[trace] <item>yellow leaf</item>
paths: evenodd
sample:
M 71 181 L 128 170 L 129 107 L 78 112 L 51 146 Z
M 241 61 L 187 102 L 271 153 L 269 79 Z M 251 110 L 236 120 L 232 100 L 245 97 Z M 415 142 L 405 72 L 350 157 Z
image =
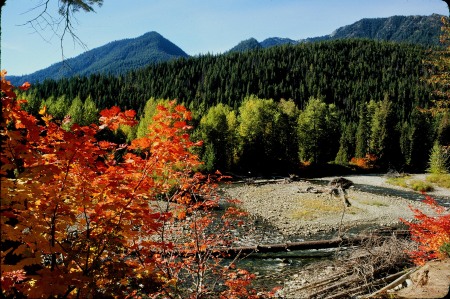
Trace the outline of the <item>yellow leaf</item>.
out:
M 46 106 L 44 106 L 39 110 L 39 114 L 41 115 L 45 115 L 46 113 Z

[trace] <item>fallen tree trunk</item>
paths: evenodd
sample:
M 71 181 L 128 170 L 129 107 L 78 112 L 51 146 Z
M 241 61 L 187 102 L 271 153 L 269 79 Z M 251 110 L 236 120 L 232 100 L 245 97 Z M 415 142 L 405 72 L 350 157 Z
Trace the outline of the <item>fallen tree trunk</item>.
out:
M 229 255 L 244 254 L 255 253 L 278 252 L 283 252 L 295 250 L 322 249 L 342 247 L 355 246 L 361 244 L 367 238 L 361 237 L 355 237 L 353 238 L 339 238 L 328 240 L 324 240 L 308 241 L 287 243 L 269 244 L 265 244 L 250 246 L 233 247 L 225 248 L 216 248 L 212 249 L 212 253 L 217 253 L 221 252 L 231 254 Z
M 209 249 L 214 254 L 220 254 L 224 253 L 233 256 L 239 254 L 264 253 L 269 253 L 284 252 L 296 250 L 325 249 L 343 247 L 347 247 L 358 246 L 370 240 L 375 237 L 391 237 L 393 234 L 398 237 L 405 237 L 409 236 L 409 232 L 403 231 L 392 231 L 390 235 L 384 232 L 380 234 L 376 232 L 369 235 L 350 237 L 344 237 L 325 240 L 319 240 L 296 242 L 292 242 L 272 244 L 264 244 L 249 246 L 218 248 Z

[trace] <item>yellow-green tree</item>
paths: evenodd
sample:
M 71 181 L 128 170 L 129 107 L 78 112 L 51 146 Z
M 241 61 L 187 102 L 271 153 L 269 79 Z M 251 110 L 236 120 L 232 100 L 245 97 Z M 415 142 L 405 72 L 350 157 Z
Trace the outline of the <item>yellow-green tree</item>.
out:
M 339 128 L 338 114 L 336 106 L 333 104 L 326 104 L 322 99 L 311 97 L 308 102 L 305 109 L 299 114 L 298 121 L 298 132 L 299 154 L 300 161 L 314 163 L 325 163 L 334 160 L 336 154 L 339 146 L 339 138 L 337 133 Z
M 153 122 L 153 118 L 157 111 L 157 107 L 158 105 L 162 105 L 165 103 L 167 106 L 168 100 L 164 100 L 160 99 L 150 98 L 146 103 L 137 128 L 137 137 L 140 138 L 147 135 L 148 133 L 148 129 L 149 125 Z
M 236 126 L 237 128 L 236 113 L 229 106 L 219 103 L 219 104 L 210 108 L 206 114 L 201 118 L 199 128 L 200 134 L 200 138 L 204 143 L 204 152 L 202 156 L 205 163 L 205 167 L 207 171 L 222 170 L 229 169 L 233 167 L 235 155 L 236 143 Z
M 272 150 L 277 138 L 276 133 L 277 121 L 279 114 L 276 103 L 271 99 L 261 99 L 255 96 L 250 96 L 244 99 L 239 109 L 239 125 L 238 130 L 240 163 L 245 168 L 249 170 L 254 170 L 263 172 L 267 169 L 272 169 L 273 164 L 276 160 L 276 153 Z

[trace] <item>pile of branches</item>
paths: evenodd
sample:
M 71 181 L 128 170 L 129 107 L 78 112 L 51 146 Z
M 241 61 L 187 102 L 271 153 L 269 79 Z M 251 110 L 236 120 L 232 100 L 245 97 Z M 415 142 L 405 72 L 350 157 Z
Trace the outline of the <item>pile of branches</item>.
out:
M 375 237 L 358 249 L 339 255 L 330 266 L 330 262 L 324 263 L 322 268 L 316 264 L 306 268 L 296 275 L 295 279 L 287 284 L 283 292 L 284 298 L 308 298 L 312 299 L 325 298 L 329 299 L 346 298 L 353 298 L 373 293 L 397 280 L 398 278 L 403 277 L 408 270 L 404 270 L 413 265 L 405 252 L 411 250 L 414 244 L 410 241 L 393 236 L 389 238 Z

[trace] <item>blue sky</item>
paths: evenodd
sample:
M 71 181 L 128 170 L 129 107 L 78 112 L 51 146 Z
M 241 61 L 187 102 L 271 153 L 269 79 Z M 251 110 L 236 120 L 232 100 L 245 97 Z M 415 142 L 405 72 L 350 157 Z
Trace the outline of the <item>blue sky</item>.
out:
M 205 53 L 221 53 L 231 48 L 241 41 L 253 37 L 260 41 L 270 37 L 288 37 L 294 40 L 329 34 L 339 27 L 353 23 L 363 18 L 386 17 L 396 15 L 429 15 L 433 13 L 448 15 L 447 5 L 441 0 L 126 0 L 104 0 L 103 7 L 96 7 L 96 13 L 76 13 L 75 32 L 90 50 L 112 41 L 127 38 L 133 38 L 150 31 L 156 31 L 177 45 L 190 55 Z M 1 69 L 6 69 L 10 75 L 28 74 L 60 61 L 62 57 L 59 38 L 49 30 L 40 30 L 38 34 L 32 27 L 23 24 L 37 16 L 40 8 L 32 9 L 44 0 L 7 0 L 6 5 L 3 9 L 1 21 L 2 28 L 1 45 Z M 82 54 L 86 50 L 67 36 L 64 45 L 64 55 L 69 58 Z M 56 15 L 56 7 L 50 7 L 48 11 Z M 50 0 L 55 4 L 58 0 Z

